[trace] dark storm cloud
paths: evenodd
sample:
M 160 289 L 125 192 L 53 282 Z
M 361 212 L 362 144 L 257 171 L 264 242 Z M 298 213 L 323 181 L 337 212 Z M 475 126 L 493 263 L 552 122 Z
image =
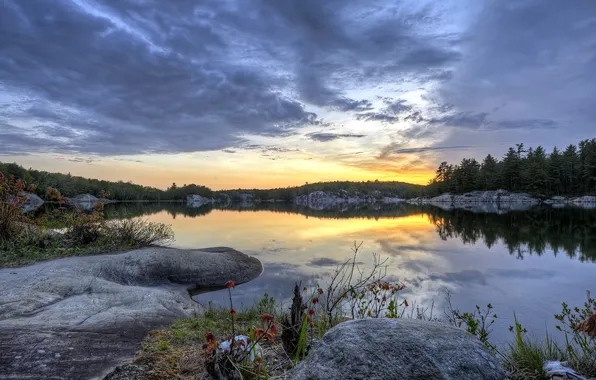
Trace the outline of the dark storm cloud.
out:
M 372 121 L 379 121 L 389 123 L 394 123 L 400 120 L 400 116 L 405 120 L 417 122 L 423 121 L 419 111 L 414 111 L 414 107 L 406 103 L 406 100 L 402 99 L 392 100 L 394 99 L 385 98 L 382 102 L 386 105 L 379 111 L 364 112 L 356 115 L 357 120 Z
M 248 144 L 250 145 L 246 145 L 242 146 L 243 149 L 250 150 L 258 150 L 262 152 L 260 153 L 281 153 L 296 152 L 300 150 L 296 149 L 295 149 L 278 146 L 273 146 L 254 144 Z
M 472 113 L 474 112 L 461 112 L 453 114 L 446 114 L 440 117 L 428 119 L 428 125 L 440 125 L 448 127 L 452 127 L 475 130 L 513 130 L 550 129 L 557 126 L 557 121 L 546 119 L 529 119 L 507 120 L 494 120 L 495 112 L 490 113 L 486 112 Z
M 391 152 L 397 154 L 410 153 L 418 153 L 430 151 L 454 150 L 466 150 L 472 147 L 470 146 L 435 146 L 431 147 L 409 148 L 396 149 Z
M 409 128 L 396 132 L 411 140 L 430 137 L 433 130 L 455 129 L 443 146 L 460 145 L 466 136 L 485 131 L 501 131 L 506 138 L 528 130 L 546 130 L 544 142 L 591 137 L 596 110 L 592 103 L 596 89 L 596 1 L 577 0 L 572 3 L 554 0 L 482 1 L 466 0 L 424 4 L 414 1 L 365 2 L 358 0 L 261 0 L 140 2 L 136 0 L 54 1 L 28 1 L 4 0 L 0 19 L 0 154 L 51 152 L 98 155 L 168 153 L 243 148 L 253 136 L 281 137 L 304 134 L 301 127 L 330 125 L 319 117 L 330 111 L 339 118 L 394 124 L 399 121 Z M 418 89 L 431 101 L 423 105 L 376 96 L 394 95 Z M 497 138 L 485 141 L 487 145 L 501 143 Z
M 423 82 L 443 71 L 443 67 L 461 59 L 461 54 L 436 31 L 430 36 L 424 32 L 435 15 L 431 8 L 410 7 L 389 2 L 371 5 L 357 1 L 309 1 L 271 0 L 216 2 L 179 1 L 146 3 L 129 0 L 67 1 L 6 1 L 3 5 L 0 27 L 0 76 L 3 86 L 0 102 L 12 105 L 3 108 L 2 133 L 5 138 L 0 140 L 0 153 L 56 151 L 105 155 L 149 153 L 166 153 L 222 149 L 242 146 L 250 135 L 287 136 L 307 125 L 321 125 L 322 121 L 308 109 L 311 105 L 343 112 L 370 112 L 375 110 L 370 100 L 348 97 L 346 86 L 356 90 L 364 83 L 372 85 L 403 75 Z
M 412 148 L 407 148 L 403 147 L 407 144 L 397 143 L 392 143 L 382 148 L 378 157 L 380 159 L 385 159 L 390 157 L 394 155 L 405 154 L 420 153 L 438 151 L 447 151 L 454 150 L 458 151 L 465 150 L 472 148 L 471 146 L 435 146 Z
M 312 133 L 305 136 L 309 137 L 312 140 L 322 142 L 326 142 L 336 140 L 342 138 L 360 138 L 365 137 L 365 135 L 359 134 L 347 134 L 327 133 Z
M 503 120 L 496 123 L 499 128 L 506 129 L 516 129 L 520 128 L 527 129 L 546 129 L 555 127 L 558 124 L 552 120 L 542 119 L 522 119 L 520 120 Z
M 596 86 L 596 2 L 589 0 L 581 0 L 570 2 L 551 0 L 522 0 L 514 2 L 500 1 L 485 1 L 471 20 L 470 26 L 463 36 L 461 47 L 465 57 L 453 70 L 452 79 L 441 84 L 438 92 L 442 102 L 451 104 L 459 113 L 450 125 L 460 123 L 462 127 L 477 128 L 486 121 L 484 112 L 491 112 L 491 120 L 496 121 L 486 128 L 520 131 L 530 129 L 548 129 L 549 133 L 542 136 L 542 144 L 560 144 L 562 139 L 568 142 L 593 135 L 596 110 L 593 105 Z

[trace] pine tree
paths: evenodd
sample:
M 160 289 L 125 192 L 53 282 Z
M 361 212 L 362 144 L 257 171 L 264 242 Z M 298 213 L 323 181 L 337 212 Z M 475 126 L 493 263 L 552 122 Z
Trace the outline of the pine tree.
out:
M 562 174 L 562 164 L 563 158 L 556 146 L 552 152 L 549 157 L 548 164 L 548 193 L 557 195 L 561 194 L 562 190 L 563 177 Z
M 569 145 L 566 149 L 563 154 L 563 163 L 562 167 L 563 177 L 563 186 L 565 194 L 574 194 L 579 193 L 579 169 L 580 163 L 576 147 L 573 145 Z
M 483 190 L 495 190 L 500 187 L 500 181 L 499 164 L 496 159 L 489 154 L 483 161 L 480 170 L 480 182 L 479 184 Z

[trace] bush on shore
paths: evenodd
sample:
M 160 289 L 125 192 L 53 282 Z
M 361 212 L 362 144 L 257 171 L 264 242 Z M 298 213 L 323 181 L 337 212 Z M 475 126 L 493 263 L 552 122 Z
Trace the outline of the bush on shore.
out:
M 169 225 L 149 222 L 142 219 L 116 220 L 105 221 L 103 213 L 103 198 L 107 197 L 108 193 L 102 192 L 100 200 L 90 211 L 81 210 L 67 205 L 67 198 L 62 196 L 56 189 L 48 189 L 47 198 L 57 203 L 58 207 L 54 212 L 42 217 L 33 217 L 23 212 L 21 207 L 27 198 L 25 192 L 31 189 L 24 181 L 5 177 L 0 172 L 0 267 L 25 265 L 33 262 L 68 256 L 114 252 L 160 244 L 167 244 L 173 240 L 173 231 Z

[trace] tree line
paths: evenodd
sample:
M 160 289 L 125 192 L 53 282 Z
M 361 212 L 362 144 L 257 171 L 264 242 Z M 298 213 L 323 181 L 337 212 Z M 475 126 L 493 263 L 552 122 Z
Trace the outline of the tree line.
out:
M 368 181 L 362 182 L 341 181 L 313 183 L 295 187 L 268 189 L 242 189 L 218 191 L 214 191 L 204 185 L 186 184 L 178 186 L 175 182 L 165 190 L 122 181 L 117 182 L 86 178 L 69 174 L 53 173 L 31 169 L 26 169 L 15 163 L 0 163 L 0 171 L 6 175 L 25 180 L 28 184 L 36 184 L 36 194 L 45 199 L 48 187 L 58 189 L 63 196 L 72 197 L 81 194 L 90 194 L 98 197 L 102 190 L 109 192 L 109 198 L 117 200 L 137 200 L 150 201 L 173 200 L 184 200 L 189 195 L 195 195 L 222 200 L 230 199 L 233 203 L 250 199 L 256 201 L 276 200 L 290 202 L 294 200 L 296 196 L 307 194 L 316 191 L 324 191 L 338 194 L 383 197 L 412 197 L 421 195 L 423 186 L 399 182 Z
M 112 199 L 156 201 L 165 200 L 182 200 L 191 194 L 224 199 L 228 197 L 232 201 L 246 200 L 248 196 L 256 201 L 277 200 L 290 202 L 298 196 L 317 191 L 324 191 L 337 194 L 381 197 L 398 197 L 409 198 L 423 195 L 431 196 L 447 192 L 462 193 L 477 190 L 489 190 L 504 189 L 516 192 L 526 192 L 539 196 L 596 194 L 596 139 L 582 141 L 577 145 L 569 145 L 562 152 L 556 147 L 548 154 L 542 146 L 526 149 L 524 144 L 518 144 L 514 147 L 510 147 L 502 159 L 498 159 L 489 154 L 480 162 L 473 158 L 464 158 L 460 163 L 455 165 L 442 162 L 436 171 L 436 175 L 427 186 L 423 186 L 393 181 L 367 181 L 363 182 L 341 181 L 313 183 L 295 187 L 268 189 L 243 189 L 220 191 L 213 191 L 204 185 L 186 184 L 180 186 L 173 184 L 165 190 L 122 181 L 114 182 L 24 168 L 14 163 L 0 163 L 0 172 L 22 179 L 37 186 L 36 193 L 43 198 L 48 188 L 56 188 L 65 196 L 70 197 L 87 193 L 98 196 L 102 190 L 107 191 Z
M 556 146 L 549 155 L 542 146 L 526 149 L 523 144 L 518 144 L 514 147 L 510 147 L 504 157 L 500 160 L 488 154 L 481 163 L 472 158 L 464 158 L 459 164 L 453 165 L 443 161 L 436 171 L 436 175 L 427 187 L 427 195 L 435 195 L 447 192 L 456 193 L 462 193 L 477 190 L 489 190 L 504 189 L 516 192 L 525 192 L 540 196 L 596 194 L 596 139 L 582 141 L 577 145 L 569 145 L 561 152 Z
M 31 169 L 26 169 L 15 163 L 0 163 L 0 172 L 8 176 L 13 176 L 24 180 L 28 183 L 36 186 L 35 193 L 45 199 L 48 188 L 54 188 L 59 190 L 61 194 L 67 197 L 73 197 L 82 194 L 90 194 L 98 197 L 101 191 L 109 192 L 109 198 L 119 200 L 140 200 L 149 201 L 172 200 L 184 200 L 188 194 L 197 194 L 210 197 L 214 191 L 204 186 L 194 184 L 178 186 L 174 183 L 165 190 L 152 187 L 135 184 L 131 182 L 117 181 L 118 182 L 86 178 L 69 174 L 53 173 Z

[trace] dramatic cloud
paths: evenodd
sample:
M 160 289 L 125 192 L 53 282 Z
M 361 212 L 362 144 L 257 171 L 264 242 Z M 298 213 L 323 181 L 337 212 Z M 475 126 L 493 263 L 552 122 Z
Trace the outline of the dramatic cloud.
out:
M 404 144 L 393 143 L 381 149 L 381 152 L 378 158 L 381 159 L 385 159 L 393 155 L 406 154 L 418 153 L 442 151 L 457 150 L 467 150 L 473 147 L 469 146 L 438 146 L 428 147 L 408 148 L 404 148 Z
M 386 106 L 379 111 L 364 112 L 356 115 L 357 120 L 374 121 L 379 121 L 389 123 L 394 123 L 399 121 L 401 116 L 405 121 L 421 122 L 424 120 L 419 111 L 413 111 L 414 107 L 410 105 L 403 99 L 399 99 L 395 100 L 386 98 L 382 100 L 385 105 Z
M 508 135 L 497 135 L 497 139 L 512 139 L 525 137 L 523 132 L 532 129 L 548 129 L 548 136 L 543 136 L 541 143 L 549 145 L 570 143 L 589 136 L 594 130 L 594 121 L 596 110 L 593 106 L 593 97 L 596 92 L 596 2 L 589 0 L 580 0 L 569 3 L 553 0 L 523 0 L 514 2 L 500 1 L 486 1 L 471 15 L 469 28 L 462 34 L 462 50 L 464 58 L 454 69 L 452 79 L 441 83 L 438 93 L 441 102 L 452 105 L 459 113 L 448 119 L 437 119 L 445 124 L 466 128 L 479 128 L 483 126 L 489 130 L 506 130 Z M 489 113 L 492 123 L 486 126 Z M 493 136 L 492 143 L 500 143 Z
M 321 142 L 326 142 L 342 138 L 360 138 L 365 137 L 365 135 L 359 134 L 348 134 L 326 133 L 312 133 L 307 135 L 310 139 Z
M 425 26 L 431 9 L 399 8 L 389 2 L 375 8 L 344 1 L 244 1 L 199 3 L 188 0 L 147 4 L 129 0 L 25 2 L 7 0 L 3 7 L 3 21 L 0 27 L 0 74 L 3 85 L 2 107 L 2 153 L 24 153 L 40 151 L 81 152 L 103 155 L 200 151 L 238 147 L 250 136 L 288 136 L 300 128 L 321 123 L 316 114 L 307 110 L 311 106 L 342 112 L 372 111 L 371 100 L 351 98 L 342 90 L 367 82 L 380 82 L 389 75 L 405 74 L 423 77 L 428 70 L 458 59 L 460 55 L 443 42 L 423 37 L 416 30 Z
M 393 159 L 402 154 L 435 161 L 441 156 L 455 159 L 471 145 L 483 154 L 510 144 L 539 136 L 543 145 L 565 144 L 593 136 L 596 108 L 592 106 L 596 88 L 596 5 L 594 1 L 521 0 L 513 2 L 492 0 L 400 1 L 383 0 L 374 4 L 355 0 L 238 0 L 205 2 L 193 0 L 150 2 L 134 0 L 79 0 L 31 1 L 3 0 L 0 37 L 0 155 L 52 153 L 91 156 L 137 155 L 223 150 L 231 160 L 233 154 L 253 149 L 263 156 L 300 151 L 327 158 L 332 146 L 336 155 L 362 152 L 370 161 L 344 163 L 366 169 L 374 158 Z M 335 144 L 312 144 L 310 140 Z

